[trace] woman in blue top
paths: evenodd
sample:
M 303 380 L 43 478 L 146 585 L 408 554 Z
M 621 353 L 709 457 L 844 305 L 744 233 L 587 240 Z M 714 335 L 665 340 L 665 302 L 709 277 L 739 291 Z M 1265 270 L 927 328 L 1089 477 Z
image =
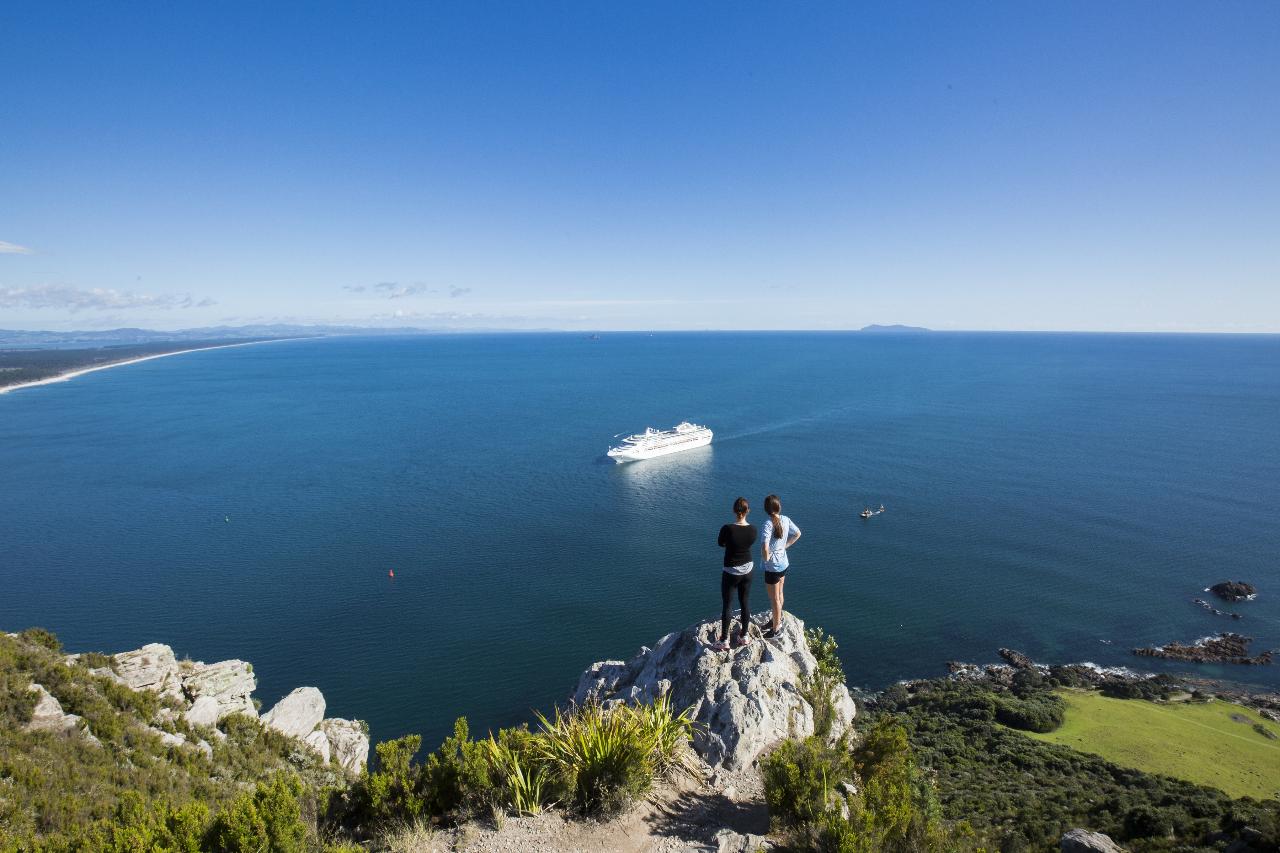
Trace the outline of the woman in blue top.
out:
M 772 639 L 780 629 L 784 595 L 785 575 L 789 565 L 787 550 L 801 537 L 801 531 L 788 517 L 781 515 L 781 503 L 777 495 L 771 494 L 764 499 L 764 507 L 768 517 L 761 529 L 762 554 L 765 582 L 772 606 L 772 623 L 765 636 Z

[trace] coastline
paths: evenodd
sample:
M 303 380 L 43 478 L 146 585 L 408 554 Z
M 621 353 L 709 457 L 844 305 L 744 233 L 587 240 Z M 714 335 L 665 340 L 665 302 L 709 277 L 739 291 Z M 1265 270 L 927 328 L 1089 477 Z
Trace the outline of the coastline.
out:
M 85 368 L 79 368 L 46 378 L 14 385 L 0 387 L 0 395 L 18 390 L 68 381 L 79 376 L 94 372 L 160 358 L 207 350 L 237 347 L 299 339 L 300 338 L 279 338 L 275 339 L 248 341 L 191 348 L 151 354 L 109 363 Z

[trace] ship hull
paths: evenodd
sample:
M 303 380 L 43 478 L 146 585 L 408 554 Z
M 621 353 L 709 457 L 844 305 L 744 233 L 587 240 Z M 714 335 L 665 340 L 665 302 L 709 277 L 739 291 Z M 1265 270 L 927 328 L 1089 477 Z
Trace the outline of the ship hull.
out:
M 713 434 L 708 430 L 705 435 L 700 436 L 684 441 L 654 448 L 643 448 L 637 447 L 619 448 L 609 451 L 608 456 L 618 464 L 645 460 L 687 451 L 707 446 L 712 442 Z

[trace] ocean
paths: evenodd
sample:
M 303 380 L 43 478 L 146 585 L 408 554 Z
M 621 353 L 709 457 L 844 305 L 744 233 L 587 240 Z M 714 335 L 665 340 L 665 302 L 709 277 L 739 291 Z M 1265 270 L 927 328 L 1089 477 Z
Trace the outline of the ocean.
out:
M 432 748 L 463 714 L 477 731 L 522 721 L 566 698 L 582 669 L 595 660 L 622 657 L 719 610 L 720 553 L 714 542 L 736 496 L 747 496 L 760 523 L 764 494 L 776 492 L 804 535 L 791 552 L 787 609 L 834 634 L 852 686 L 877 690 L 899 679 L 943 674 L 947 660 L 994 662 L 998 646 L 1014 647 L 1043 662 L 1082 662 L 1197 673 L 1280 689 L 1280 668 L 1179 665 L 1132 657 L 1129 648 L 1235 630 L 1255 638 L 1255 651 L 1280 645 L 1280 336 L 1029 334 L 623 333 L 470 335 L 302 340 L 199 352 L 112 369 L 0 397 L 0 629 L 46 626 L 72 650 L 120 651 L 159 641 L 196 660 L 241 658 L 254 663 L 264 709 L 297 685 L 321 687 L 332 715 L 368 719 L 376 741 L 418 731 Z M 710 448 L 619 467 L 602 459 L 614 434 L 690 419 L 717 432 Z M 1255 583 L 1259 599 L 1233 606 L 1245 619 L 1218 618 L 1191 603 L 1210 583 L 1229 578 Z M 863 521 L 860 509 L 884 503 L 885 514 Z M 763 582 L 755 583 L 753 605 L 768 608 Z

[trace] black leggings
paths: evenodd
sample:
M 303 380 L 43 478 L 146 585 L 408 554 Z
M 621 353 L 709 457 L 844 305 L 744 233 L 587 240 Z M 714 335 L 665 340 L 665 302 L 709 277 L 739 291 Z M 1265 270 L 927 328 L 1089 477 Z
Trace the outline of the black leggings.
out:
M 721 589 L 722 599 L 722 626 L 720 638 L 723 642 L 729 639 L 730 617 L 732 590 L 736 587 L 738 591 L 738 599 L 741 610 L 741 629 L 744 637 L 747 633 L 749 622 L 749 595 L 752 577 L 750 572 L 744 575 L 737 575 L 722 571 Z

